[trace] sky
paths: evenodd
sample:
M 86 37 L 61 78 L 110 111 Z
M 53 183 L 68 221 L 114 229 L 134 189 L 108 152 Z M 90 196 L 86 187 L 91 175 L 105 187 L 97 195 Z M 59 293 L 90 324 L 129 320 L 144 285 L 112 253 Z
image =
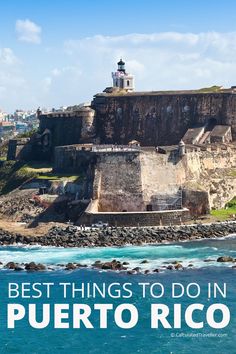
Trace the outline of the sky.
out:
M 72 105 L 91 101 L 94 95 L 112 84 L 110 73 L 116 69 L 118 60 L 122 57 L 126 64 L 127 71 L 135 75 L 135 91 L 191 89 L 220 85 L 229 87 L 236 84 L 236 0 L 123 0 L 0 0 L 0 109 L 11 113 L 16 109 L 35 109 L 40 106 L 49 108 Z

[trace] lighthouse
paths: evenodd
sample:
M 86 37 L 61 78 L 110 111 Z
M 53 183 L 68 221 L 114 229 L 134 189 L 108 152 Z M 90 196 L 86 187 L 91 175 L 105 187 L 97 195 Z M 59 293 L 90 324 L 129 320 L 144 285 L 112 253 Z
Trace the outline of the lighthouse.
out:
M 118 66 L 117 71 L 113 72 L 112 73 L 113 84 L 113 88 L 123 90 L 129 92 L 135 91 L 134 90 L 134 76 L 126 72 L 125 66 L 125 62 L 121 59 L 120 60 L 117 64 Z

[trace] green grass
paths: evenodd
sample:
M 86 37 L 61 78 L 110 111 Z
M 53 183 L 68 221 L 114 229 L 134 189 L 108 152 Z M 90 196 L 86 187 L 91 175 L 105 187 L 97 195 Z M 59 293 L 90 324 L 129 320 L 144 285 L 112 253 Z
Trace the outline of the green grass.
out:
M 30 130 L 30 131 L 23 133 L 17 135 L 17 138 L 29 138 L 33 136 L 37 131 L 36 127 L 35 129 Z
M 234 197 L 231 201 L 227 203 L 224 209 L 213 210 L 211 211 L 211 215 L 217 218 L 218 220 L 223 221 L 229 219 L 234 215 L 236 215 L 236 197 Z
M 236 177 L 236 169 L 231 169 L 228 174 L 228 176 L 235 177 Z
M 65 181 L 76 182 L 79 178 L 80 180 L 80 176 L 78 175 L 60 174 L 56 174 L 53 173 L 49 174 L 39 174 L 37 177 L 40 179 L 56 181 L 65 180 Z
M 81 176 L 62 173 L 53 173 L 52 165 L 44 163 L 32 162 L 28 163 L 23 165 L 25 166 L 22 167 L 23 171 L 27 174 L 31 174 L 35 175 L 36 178 L 46 180 L 56 181 L 60 181 L 67 180 L 65 181 L 76 182 L 79 178 L 80 180 Z
M 214 86 L 203 88 L 202 88 L 198 90 L 195 91 L 197 92 L 207 93 L 216 92 L 220 92 L 222 90 L 221 86 L 214 85 Z
M 1 167 L 0 170 L 0 194 L 4 194 L 9 192 L 18 187 L 23 183 L 28 180 L 35 177 L 37 175 L 36 174 L 32 172 L 28 172 L 20 162 L 10 161 L 5 161 Z
M 74 175 L 59 173 L 56 174 L 52 172 L 52 166 L 48 164 L 43 164 L 31 162 L 26 164 L 18 161 L 5 161 L 0 168 L 0 194 L 4 194 L 8 193 L 21 185 L 25 182 L 31 179 L 36 178 L 45 180 L 56 181 L 67 181 L 76 183 L 84 177 L 81 175 Z

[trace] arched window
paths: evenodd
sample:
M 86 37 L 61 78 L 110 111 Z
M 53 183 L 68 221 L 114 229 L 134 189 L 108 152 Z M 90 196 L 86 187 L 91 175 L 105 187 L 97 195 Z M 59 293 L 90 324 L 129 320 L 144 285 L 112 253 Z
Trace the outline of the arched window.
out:
M 130 84 L 129 80 L 127 80 L 127 86 L 131 85 Z

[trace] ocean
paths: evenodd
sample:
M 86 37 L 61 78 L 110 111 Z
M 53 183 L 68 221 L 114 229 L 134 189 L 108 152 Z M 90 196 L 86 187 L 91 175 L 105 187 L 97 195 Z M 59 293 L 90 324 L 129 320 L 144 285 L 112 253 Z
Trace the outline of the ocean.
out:
M 0 353 L 25 353 L 36 354 L 43 353 L 124 354 L 143 353 L 178 354 L 213 353 L 218 354 L 236 353 L 235 345 L 236 339 L 236 308 L 235 304 L 236 288 L 235 278 L 236 269 L 232 268 L 232 263 L 224 263 L 216 262 L 217 257 L 226 256 L 236 257 L 236 236 L 225 238 L 160 245 L 130 246 L 118 248 L 66 248 L 13 246 L 0 248 L 0 260 L 4 263 L 8 261 L 23 262 L 35 261 L 50 265 L 53 270 L 41 272 L 17 272 L 4 269 L 0 271 L 0 332 L 1 338 Z M 133 303 L 139 311 L 139 319 L 137 324 L 134 328 L 128 329 L 119 328 L 114 320 L 114 312 L 110 311 L 108 315 L 108 329 L 99 329 L 99 316 L 93 310 L 90 318 L 94 328 L 79 328 L 55 329 L 52 314 L 49 326 L 43 329 L 34 329 L 29 324 L 27 313 L 24 319 L 16 323 L 16 329 L 7 329 L 7 303 L 19 303 L 24 305 L 27 310 L 28 303 L 35 303 L 37 307 L 37 315 L 39 321 L 42 315 L 42 303 L 50 304 L 52 310 L 55 303 L 67 303 L 71 305 L 75 303 L 84 303 L 89 305 L 93 308 L 94 303 L 112 303 L 115 309 L 120 303 Z M 65 300 L 59 286 L 61 282 L 78 284 L 85 283 L 102 285 L 131 283 L 133 294 L 132 299 L 122 298 L 99 297 L 85 299 L 69 297 Z M 83 268 L 73 271 L 62 270 L 57 264 L 71 262 L 77 262 L 89 265 L 96 260 L 110 260 L 115 259 L 128 262 L 130 268 L 140 266 L 142 271 L 158 268 L 160 273 L 140 274 L 130 275 L 125 272 L 101 271 L 89 268 Z M 173 325 L 173 313 L 174 303 L 181 303 L 182 309 L 182 329 L 165 328 L 152 329 L 150 323 L 150 306 L 156 303 L 167 304 L 170 310 L 169 322 Z M 42 283 L 54 283 L 50 299 L 44 297 L 37 299 L 8 299 L 8 283 Z M 206 310 L 211 304 L 220 302 L 227 305 L 231 314 L 230 324 L 224 329 L 214 329 L 209 326 L 206 320 Z M 195 299 L 185 295 L 179 299 L 172 299 L 171 294 L 172 283 L 181 283 L 185 289 L 189 283 L 197 283 L 201 290 L 200 295 Z M 185 309 L 191 304 L 198 302 L 204 305 L 204 311 L 195 311 L 194 320 L 204 322 L 204 329 L 192 329 L 187 326 L 184 319 Z M 162 298 L 153 298 L 148 290 L 145 298 L 143 298 L 140 283 L 149 283 L 148 287 L 154 283 L 161 283 L 166 291 Z M 227 298 L 220 296 L 215 299 L 208 299 L 208 283 L 215 283 L 222 287 L 225 282 L 227 286 Z M 165 266 L 176 261 L 183 263 L 184 270 L 167 270 Z M 220 313 L 216 312 L 216 320 L 220 320 Z M 128 319 L 128 313 L 123 317 Z M 141 263 L 144 259 L 149 262 Z

